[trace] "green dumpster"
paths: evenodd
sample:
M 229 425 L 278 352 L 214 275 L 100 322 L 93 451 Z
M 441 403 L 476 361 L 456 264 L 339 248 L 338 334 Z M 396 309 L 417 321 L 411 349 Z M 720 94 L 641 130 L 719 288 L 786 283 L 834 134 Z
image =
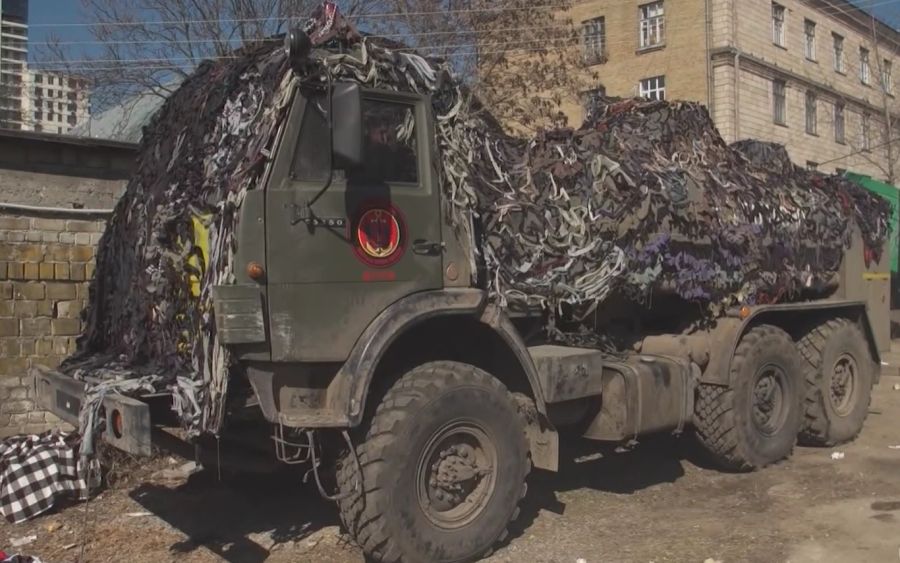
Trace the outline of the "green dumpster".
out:
M 851 172 L 846 172 L 845 177 L 857 183 L 873 193 L 885 199 L 891 203 L 892 209 L 891 223 L 893 228 L 890 240 L 891 288 L 891 309 L 900 308 L 900 276 L 898 276 L 898 258 L 900 258 L 900 248 L 898 248 L 898 237 L 900 214 L 900 194 L 897 187 L 874 179 L 869 176 Z

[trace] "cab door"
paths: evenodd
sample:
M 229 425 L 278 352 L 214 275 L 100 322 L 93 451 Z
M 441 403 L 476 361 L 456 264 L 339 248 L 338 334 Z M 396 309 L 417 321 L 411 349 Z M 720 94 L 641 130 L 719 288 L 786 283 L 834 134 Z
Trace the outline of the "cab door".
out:
M 443 251 L 438 183 L 430 158 L 433 136 L 427 97 L 396 92 L 364 91 L 362 108 L 364 143 L 364 165 L 346 171 L 332 159 L 328 121 L 328 97 L 296 97 L 266 195 L 268 312 L 273 361 L 329 362 L 345 360 L 361 332 L 385 308 L 408 294 L 442 287 Z

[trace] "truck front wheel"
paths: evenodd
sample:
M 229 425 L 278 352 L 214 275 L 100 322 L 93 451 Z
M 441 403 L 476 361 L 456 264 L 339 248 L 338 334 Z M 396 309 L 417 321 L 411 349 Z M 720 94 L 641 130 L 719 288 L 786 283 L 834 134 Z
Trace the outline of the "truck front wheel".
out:
M 730 368 L 730 386 L 703 384 L 699 386 L 695 407 L 695 423 L 697 437 L 716 462 L 729 469 L 746 471 L 766 466 L 789 456 L 792 451 L 802 420 L 801 404 L 804 367 L 794 342 L 788 334 L 775 326 L 761 325 L 751 329 L 743 336 L 736 349 Z
M 369 556 L 384 562 L 469 562 L 486 554 L 505 533 L 508 524 L 518 514 L 518 503 L 525 493 L 525 481 L 530 465 L 523 421 L 512 396 L 496 378 L 473 366 L 454 362 L 435 362 L 416 367 L 401 378 L 385 396 L 368 425 L 365 440 L 356 447 L 359 465 L 350 454 L 342 461 L 338 482 L 346 496 L 340 503 L 341 518 L 345 526 Z
M 847 319 L 833 319 L 815 327 L 800 339 L 798 347 L 807 364 L 805 408 L 805 418 L 799 441 L 804 445 L 831 446 L 854 439 L 860 432 L 868 412 L 874 380 L 874 367 L 866 340 L 858 326 Z

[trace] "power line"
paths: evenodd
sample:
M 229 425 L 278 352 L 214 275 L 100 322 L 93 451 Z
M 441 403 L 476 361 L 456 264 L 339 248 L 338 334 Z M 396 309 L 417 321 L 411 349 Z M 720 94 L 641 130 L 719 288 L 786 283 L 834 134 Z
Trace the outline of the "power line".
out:
M 173 25 L 216 23 L 244 23 L 277 21 L 283 18 L 274 15 L 268 17 L 246 18 L 229 18 L 188 20 L 168 20 L 141 22 L 119 22 L 85 23 L 68 22 L 35 24 L 31 24 L 29 28 L 80 27 L 106 26 L 115 27 L 127 27 Z M 451 10 L 400 12 L 391 12 L 345 16 L 349 19 L 374 19 L 404 17 L 414 17 L 457 14 L 507 12 L 547 9 L 564 9 L 566 5 L 541 5 L 525 7 L 500 7 Z
M 895 139 L 886 141 L 866 148 L 860 149 L 850 153 L 848 153 L 839 157 L 819 163 L 820 166 L 828 164 L 858 155 L 863 153 L 870 152 L 874 149 L 880 148 L 888 145 L 894 143 L 900 142 L 900 138 L 895 138 Z
M 573 24 L 562 24 L 550 26 L 537 26 L 514 28 L 503 28 L 471 30 L 438 31 L 414 33 L 401 33 L 367 36 L 373 38 L 430 37 L 441 35 L 469 35 L 483 33 L 506 33 L 517 31 L 548 29 L 569 29 L 572 33 L 551 34 L 533 42 L 549 41 L 555 39 L 561 41 L 580 42 L 581 38 Z M 210 44 L 223 43 L 220 39 L 186 39 L 169 41 L 157 40 L 135 41 L 106 41 L 60 42 L 55 45 L 72 44 L 121 45 L 192 44 Z M 33 66 L 60 64 L 64 65 L 77 64 L 135 62 L 152 62 L 178 60 L 171 57 L 163 58 L 117 59 L 90 59 L 69 61 L 59 60 L 48 60 L 28 63 Z M 431 50 L 470 47 L 477 48 L 483 46 L 479 42 L 453 45 L 425 45 L 396 49 L 395 51 Z M 226 54 L 222 56 L 210 56 L 186 57 L 179 59 L 188 61 L 229 58 Z M 604 43 L 604 47 L 634 44 L 634 38 Z M 690 24 L 683 26 L 668 26 L 665 31 L 669 32 L 696 29 L 695 25 Z M 251 38 L 244 41 L 248 42 L 270 40 L 272 38 Z M 517 42 L 497 42 L 488 45 L 513 44 Z M 856 66 L 845 59 L 845 63 L 854 70 Z M 896 3 L 900 0 L 881 0 L 885 3 Z M 833 13 L 846 13 L 842 11 Z M 494 8 L 499 10 L 504 8 Z
M 856 6 L 856 9 L 867 13 L 871 16 L 871 8 L 898 3 L 898 0 L 879 0 L 864 8 Z M 845 15 L 850 13 L 851 9 L 844 9 L 837 7 L 831 8 L 824 8 L 818 11 L 828 14 L 826 15 Z
M 30 24 L 29 28 L 62 28 L 103 26 L 108 27 L 131 27 L 215 23 L 244 23 L 277 21 L 283 18 L 273 15 L 268 17 L 246 18 L 232 18 L 181 20 L 164 20 L 144 22 L 93 22 L 89 23 L 75 22 L 66 22 Z M 353 20 L 430 16 L 439 15 L 525 11 L 540 9 L 551 9 L 566 10 L 570 5 L 563 4 L 557 5 L 549 4 L 544 5 L 525 7 L 506 7 L 476 8 L 451 10 L 397 12 L 389 12 L 351 15 L 346 17 Z M 824 8 L 818 11 L 827 15 L 849 14 L 850 10 L 836 7 L 832 9 Z M 900 0 L 880 0 L 870 5 L 874 7 L 898 3 Z M 866 10 L 856 7 L 865 12 Z
M 51 45 L 118 45 L 173 44 L 208 44 L 223 43 L 221 39 L 177 39 L 173 40 L 116 40 L 68 41 L 46 42 Z M 414 37 L 424 37 L 446 35 L 469 35 L 485 33 L 496 33 L 498 29 L 486 29 L 473 29 L 453 30 L 365 35 L 369 39 L 380 38 L 384 39 Z M 570 28 L 574 30 L 573 23 L 542 26 L 534 26 L 511 28 L 503 28 L 499 31 L 506 32 Z M 264 37 L 253 37 L 231 40 L 232 41 L 255 42 L 272 40 L 271 36 Z

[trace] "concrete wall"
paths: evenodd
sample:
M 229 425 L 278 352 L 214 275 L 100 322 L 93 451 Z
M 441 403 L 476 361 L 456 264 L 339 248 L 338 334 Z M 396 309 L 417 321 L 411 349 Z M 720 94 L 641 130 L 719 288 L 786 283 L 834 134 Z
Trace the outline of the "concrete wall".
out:
M 136 151 L 133 145 L 86 142 L 63 138 L 43 139 L 40 135 L 0 132 L 0 436 L 44 430 L 58 422 L 49 414 L 36 410 L 28 371 L 35 363 L 55 367 L 75 349 L 75 342 L 82 329 L 80 315 L 87 300 L 89 282 L 94 273 L 97 246 L 105 226 L 105 214 L 84 215 L 70 210 L 73 206 L 97 209 L 113 207 L 123 189 Z M 38 211 L 16 209 L 7 204 L 60 207 L 56 210 Z
M 136 152 L 135 144 L 34 133 L 0 130 L 0 202 L 59 207 L 111 208 L 118 199 L 131 172 Z

